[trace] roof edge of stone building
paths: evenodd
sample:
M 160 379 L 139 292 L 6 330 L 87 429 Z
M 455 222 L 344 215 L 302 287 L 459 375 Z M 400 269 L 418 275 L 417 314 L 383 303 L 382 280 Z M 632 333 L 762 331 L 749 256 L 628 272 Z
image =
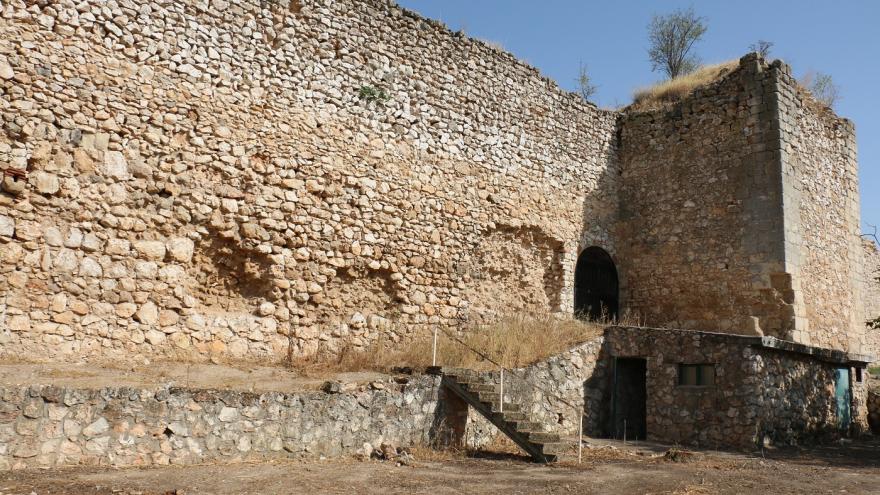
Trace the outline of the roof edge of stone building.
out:
M 606 330 L 611 331 L 616 329 L 629 330 L 636 330 L 646 332 L 667 332 L 683 334 L 691 334 L 709 337 L 718 340 L 726 340 L 744 345 L 763 348 L 778 351 L 799 354 L 830 363 L 850 365 L 866 365 L 877 359 L 873 356 L 802 344 L 769 336 L 755 336 L 699 330 L 658 328 L 625 326 L 613 326 Z

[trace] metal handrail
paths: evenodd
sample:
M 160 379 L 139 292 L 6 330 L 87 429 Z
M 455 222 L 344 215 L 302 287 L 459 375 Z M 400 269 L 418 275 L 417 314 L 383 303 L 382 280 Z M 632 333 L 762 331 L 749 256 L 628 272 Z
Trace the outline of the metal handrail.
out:
M 552 397 L 556 400 L 572 408 L 579 418 L 578 425 L 578 462 L 580 463 L 582 459 L 583 429 L 583 422 L 585 415 L 582 407 L 572 404 L 563 398 L 536 385 L 530 383 L 522 376 L 507 368 L 484 353 L 472 347 L 457 337 L 446 332 L 446 331 L 435 324 L 433 332 L 432 359 L 433 366 L 437 366 L 437 331 L 438 329 L 452 341 L 460 345 L 485 360 L 499 367 L 500 373 L 500 405 L 499 412 L 503 412 L 504 394 L 503 396 L 504 385 L 503 385 L 505 369 L 515 377 L 519 378 L 525 385 L 541 392 L 546 396 Z

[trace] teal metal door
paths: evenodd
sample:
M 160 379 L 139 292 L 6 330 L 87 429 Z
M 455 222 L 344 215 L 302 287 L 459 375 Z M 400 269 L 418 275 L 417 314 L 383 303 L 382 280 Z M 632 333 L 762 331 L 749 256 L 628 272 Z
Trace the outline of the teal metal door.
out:
M 841 430 L 848 430 L 851 422 L 851 399 L 850 376 L 848 368 L 839 368 L 836 370 L 835 385 L 835 394 L 839 426 Z

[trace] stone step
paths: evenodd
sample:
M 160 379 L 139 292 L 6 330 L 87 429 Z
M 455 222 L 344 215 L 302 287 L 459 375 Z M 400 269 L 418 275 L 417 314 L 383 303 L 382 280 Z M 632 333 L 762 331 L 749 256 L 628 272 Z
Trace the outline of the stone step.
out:
M 495 425 L 521 448 L 539 462 L 554 462 L 558 459 L 554 450 L 563 448 L 558 435 L 542 431 L 542 427 L 539 423 L 531 421 L 526 413 L 520 410 L 521 405 L 504 402 L 504 413 L 499 411 L 501 404 L 500 386 L 475 373 L 466 370 L 446 368 L 442 370 L 444 379 L 452 391 L 460 396 Z
M 518 404 L 505 402 L 503 412 L 504 414 L 511 413 L 516 413 L 520 412 L 520 405 Z M 501 411 L 498 402 L 490 402 L 480 401 L 494 414 L 496 413 L 501 414 Z M 521 419 L 527 419 L 524 415 Z
M 571 448 L 571 444 L 564 442 L 549 442 L 541 444 L 541 448 L 542 452 L 546 455 L 552 455 L 557 456 L 564 453 L 568 452 Z
M 499 393 L 499 387 L 493 384 L 471 383 L 463 384 L 460 382 L 458 382 L 470 391 L 477 393 Z
M 556 434 L 539 431 L 530 431 L 521 433 L 531 442 L 536 443 L 548 444 L 551 443 L 557 443 L 561 441 L 560 436 Z
M 510 420 L 505 422 L 513 429 L 520 432 L 541 431 L 541 427 L 540 423 L 530 421 L 527 419 L 522 420 Z
M 522 411 L 516 410 L 505 409 L 504 413 L 493 411 L 494 418 L 489 419 L 496 419 L 504 422 L 525 421 L 529 420 L 528 416 Z

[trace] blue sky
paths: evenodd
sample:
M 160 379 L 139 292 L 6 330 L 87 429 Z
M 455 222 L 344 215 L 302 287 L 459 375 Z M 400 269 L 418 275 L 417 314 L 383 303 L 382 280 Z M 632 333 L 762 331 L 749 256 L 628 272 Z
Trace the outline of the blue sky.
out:
M 739 57 L 747 52 L 750 44 L 762 38 L 776 43 L 770 58 L 781 58 L 790 64 L 797 77 L 810 70 L 831 74 L 841 89 L 842 98 L 836 105 L 837 114 L 855 121 L 859 152 L 863 223 L 880 224 L 880 87 L 880 0 L 852 0 L 839 2 L 810 0 L 664 1 L 633 0 L 627 1 L 546 0 L 541 2 L 522 0 L 397 0 L 400 5 L 446 23 L 453 30 L 463 29 L 468 35 L 500 43 L 507 50 L 536 67 L 567 89 L 574 89 L 579 63 L 585 63 L 599 88 L 594 101 L 601 106 L 615 106 L 629 104 L 634 89 L 659 80 L 661 75 L 652 72 L 646 53 L 646 27 L 653 13 L 667 13 L 677 8 L 693 6 L 698 14 L 707 18 L 709 28 L 697 52 L 705 62 L 717 62 Z

